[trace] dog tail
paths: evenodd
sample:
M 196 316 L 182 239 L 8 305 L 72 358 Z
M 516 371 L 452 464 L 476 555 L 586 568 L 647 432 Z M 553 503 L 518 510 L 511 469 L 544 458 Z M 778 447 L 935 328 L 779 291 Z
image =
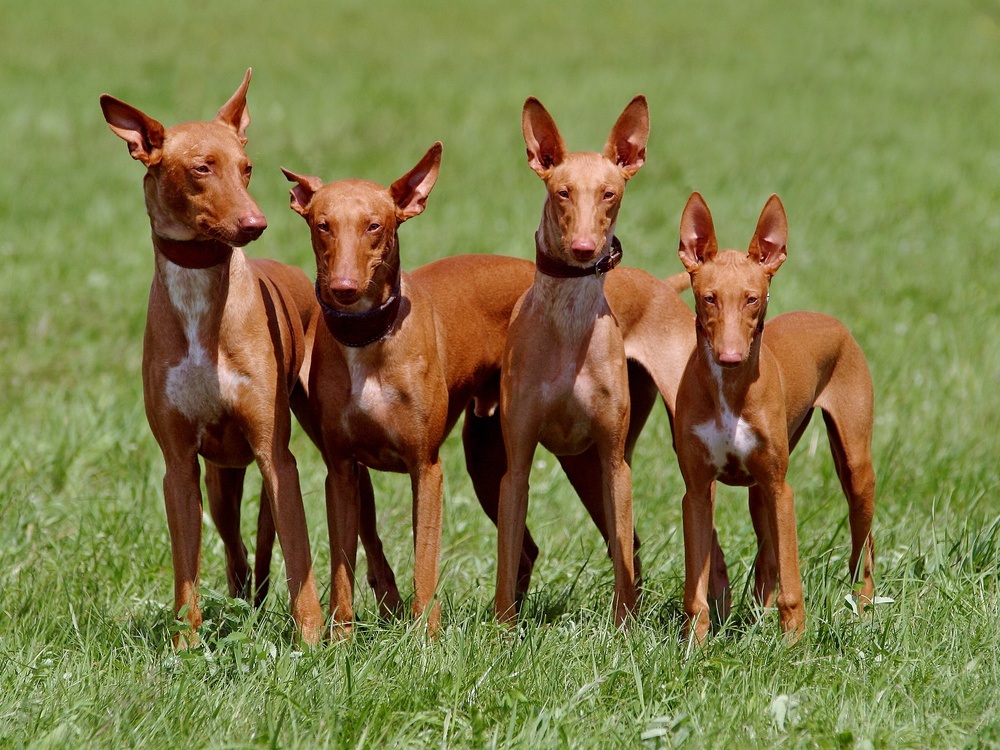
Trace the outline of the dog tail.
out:
M 686 272 L 682 272 L 669 276 L 663 281 L 678 294 L 690 288 L 691 286 L 690 274 Z

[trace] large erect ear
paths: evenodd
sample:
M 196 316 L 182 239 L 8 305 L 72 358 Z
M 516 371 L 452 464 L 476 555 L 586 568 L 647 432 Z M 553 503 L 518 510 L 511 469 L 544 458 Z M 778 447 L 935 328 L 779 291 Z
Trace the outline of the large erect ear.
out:
M 428 197 L 438 177 L 443 147 L 440 142 L 435 142 L 413 169 L 393 183 L 388 190 L 395 204 L 397 219 L 402 222 L 423 212 Z
M 127 142 L 129 151 L 133 158 L 138 160 L 148 167 L 159 161 L 164 140 L 165 129 L 159 122 L 147 116 L 139 110 L 112 96 L 105 94 L 100 97 L 100 102 L 105 119 L 113 132 Z
M 218 112 L 216 120 L 226 125 L 232 129 L 244 145 L 248 142 L 245 133 L 250 121 L 246 98 L 246 94 L 253 70 L 248 68 L 241 84 L 236 91 Z
M 604 153 L 605 157 L 621 166 L 628 179 L 634 176 L 644 163 L 650 125 L 647 101 L 643 95 L 637 95 L 627 106 L 614 125 L 605 146 Z
M 525 142 L 529 165 L 535 172 L 544 178 L 549 171 L 563 161 L 567 153 L 565 144 L 553 119 L 538 99 L 531 97 L 526 100 L 522 112 L 522 131 Z
M 717 254 L 718 246 L 711 213 L 700 193 L 694 191 L 689 198 L 683 212 L 680 225 L 680 243 L 678 251 L 679 256 L 686 269 L 690 272 L 694 272 L 704 263 L 710 260 Z
M 281 167 L 282 172 L 289 181 L 297 184 L 290 189 L 290 207 L 301 215 L 305 215 L 308 206 L 314 194 L 323 186 L 323 182 L 319 177 L 307 175 L 300 175 Z
M 748 254 L 763 266 L 764 270 L 769 276 L 773 276 L 787 256 L 787 218 L 782 202 L 776 194 L 772 194 L 765 205 L 758 221 L 755 233 L 750 243 Z

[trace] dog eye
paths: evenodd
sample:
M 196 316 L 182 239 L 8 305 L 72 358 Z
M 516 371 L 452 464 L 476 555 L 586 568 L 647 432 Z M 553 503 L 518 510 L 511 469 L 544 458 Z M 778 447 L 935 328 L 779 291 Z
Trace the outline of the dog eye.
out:
M 211 173 L 211 168 L 206 164 L 199 164 L 192 169 L 198 174 L 206 175 Z
M 611 200 L 615 198 L 615 193 L 611 191 L 608 191 L 604 193 L 604 199 L 607 200 Z
M 558 197 L 565 200 L 565 199 L 569 199 L 569 191 L 564 189 L 557 191 L 557 193 Z
M 329 224 L 326 222 L 319 222 L 316 226 L 317 230 L 321 232 L 325 233 L 329 232 Z
M 755 296 L 749 296 L 747 299 L 747 304 L 750 305 L 755 305 L 759 302 L 759 298 Z
M 708 294 L 703 296 L 703 300 L 706 304 L 714 306 L 716 302 L 716 298 L 714 294 Z
M 252 164 L 248 164 L 245 168 L 244 172 L 246 177 L 249 179 L 250 178 L 252 174 L 253 168 Z
M 375 232 L 381 229 L 381 225 L 377 222 L 373 222 L 369 225 L 368 230 L 370 232 Z

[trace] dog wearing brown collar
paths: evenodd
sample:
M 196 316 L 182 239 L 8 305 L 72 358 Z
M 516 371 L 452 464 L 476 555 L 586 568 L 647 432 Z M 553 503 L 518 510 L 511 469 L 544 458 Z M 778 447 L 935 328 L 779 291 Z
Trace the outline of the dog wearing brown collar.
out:
M 431 298 L 401 270 L 398 229 L 403 222 L 421 213 L 438 176 L 442 147 L 436 142 L 415 167 L 388 188 L 363 180 L 345 180 L 324 184 L 319 178 L 283 171 L 296 184 L 291 191 L 291 207 L 308 221 L 317 265 L 316 291 L 326 323 L 317 332 L 310 373 L 309 398 L 319 425 L 319 444 L 327 466 L 326 494 L 331 552 L 331 585 L 330 612 L 336 637 L 349 635 L 353 624 L 353 589 L 361 509 L 357 478 L 364 467 L 410 474 L 413 495 L 414 583 L 413 615 L 426 616 L 428 632 L 433 635 L 439 626 L 439 604 L 434 598 L 438 575 L 442 512 L 442 474 L 439 449 L 447 430 L 448 390 L 439 332 Z
M 305 379 L 319 313 L 308 278 L 299 270 L 268 260 L 248 258 L 241 248 L 261 235 L 268 224 L 247 189 L 252 167 L 244 148 L 250 119 L 245 96 L 252 72 L 248 70 L 241 85 L 212 121 L 185 123 L 167 128 L 134 107 L 106 94 L 100 98 L 104 115 L 113 132 L 127 142 L 130 154 L 147 168 L 143 185 L 153 235 L 154 267 L 143 347 L 142 379 L 147 418 L 165 460 L 164 493 L 174 569 L 174 610 L 189 626 L 174 638 L 179 649 L 196 643 L 202 616 L 198 605 L 202 512 L 199 457 L 204 460 L 210 512 L 225 545 L 230 594 L 250 599 L 253 579 L 240 533 L 240 505 L 246 465 L 256 461 L 263 479 L 265 513 L 269 502 L 285 561 L 293 615 L 301 641 L 310 645 L 320 640 L 323 628 L 295 459 L 289 450 L 291 404 L 304 398 L 300 378 Z
M 604 274 L 616 266 L 622 255 L 613 238 L 625 184 L 643 166 L 649 129 L 648 109 L 645 98 L 637 95 L 624 110 L 613 127 L 603 152 L 568 152 L 554 120 L 537 99 L 529 98 L 523 107 L 522 126 L 530 167 L 544 180 L 547 191 L 541 223 L 536 234 L 536 274 L 532 285 L 513 310 L 501 371 L 500 412 L 508 470 L 501 481 L 498 529 L 498 567 L 495 603 L 497 618 L 512 624 L 515 620 L 516 573 L 526 519 L 529 474 L 538 442 L 557 455 L 577 455 L 594 446 L 598 455 L 607 538 L 615 572 L 614 612 L 617 624 L 624 625 L 636 602 L 632 508 L 631 471 L 625 457 L 630 415 L 629 380 L 623 336 L 604 292 Z

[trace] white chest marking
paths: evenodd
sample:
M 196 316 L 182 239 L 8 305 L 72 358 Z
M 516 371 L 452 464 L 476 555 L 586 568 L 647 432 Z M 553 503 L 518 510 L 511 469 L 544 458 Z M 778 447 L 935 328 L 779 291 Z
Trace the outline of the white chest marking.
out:
M 694 426 L 694 433 L 708 449 L 712 464 L 717 471 L 723 469 L 732 458 L 739 462 L 740 467 L 745 470 L 745 462 L 748 455 L 758 444 L 758 439 L 747 422 L 733 414 L 729 409 L 724 407 L 717 418 Z
M 351 401 L 359 409 L 364 412 L 370 412 L 380 404 L 382 388 L 377 370 L 371 370 L 363 360 L 363 354 L 348 347 L 346 356 L 351 380 Z
M 188 350 L 181 362 L 169 369 L 166 382 L 166 394 L 171 405 L 187 417 L 203 424 L 211 424 L 219 419 L 225 406 L 236 398 L 240 389 L 249 384 L 248 378 L 222 365 L 217 365 L 201 342 L 199 332 L 210 310 L 213 279 L 211 275 L 198 270 L 186 269 L 167 262 L 165 266 L 165 284 L 171 302 L 182 319 Z
M 716 471 L 723 469 L 732 457 L 739 463 L 741 469 L 746 470 L 745 462 L 748 454 L 759 445 L 759 440 L 748 423 L 733 413 L 723 397 L 720 401 L 720 412 L 717 418 L 694 426 L 693 431 L 709 451 L 712 464 Z M 721 369 L 712 359 L 706 346 L 705 352 L 711 373 L 717 387 L 721 394 L 722 384 L 722 376 Z

